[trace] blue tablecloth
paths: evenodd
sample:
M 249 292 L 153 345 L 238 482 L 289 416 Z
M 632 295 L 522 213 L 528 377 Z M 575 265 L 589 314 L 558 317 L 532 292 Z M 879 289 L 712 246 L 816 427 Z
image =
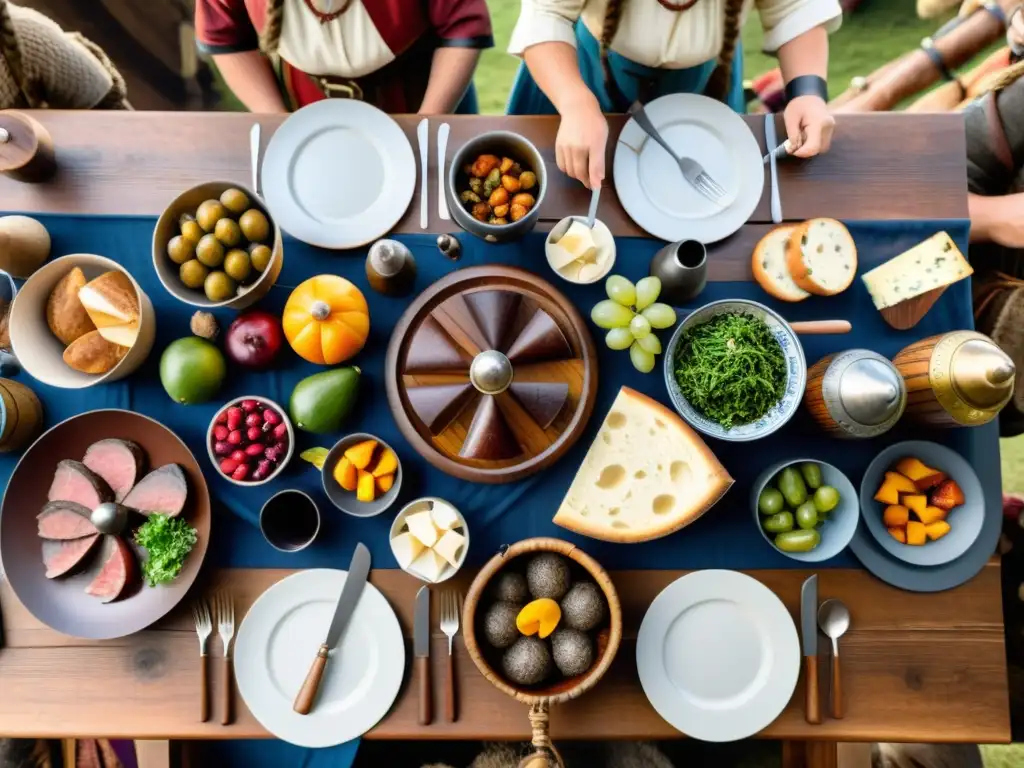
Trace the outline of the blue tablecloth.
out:
M 383 365 L 390 332 L 409 300 L 382 297 L 368 288 L 364 270 L 364 252 L 331 253 L 285 238 L 285 270 L 263 305 L 279 313 L 292 287 L 312 275 L 334 272 L 351 280 L 365 292 L 371 308 L 371 333 L 365 349 L 352 361 L 363 370 L 359 407 L 345 430 L 375 433 L 397 448 L 405 473 L 400 503 L 428 494 L 444 497 L 462 510 L 473 533 L 469 564 L 481 564 L 503 544 L 542 534 L 575 540 L 607 568 L 787 568 L 799 565 L 768 546 L 751 523 L 747 499 L 750 482 L 766 462 L 789 456 L 814 456 L 842 467 L 856 486 L 867 464 L 880 448 L 907 436 L 900 428 L 872 442 L 837 441 L 824 436 L 801 414 L 777 434 L 755 444 L 708 442 L 737 482 L 727 496 L 694 525 L 662 540 L 636 545 L 615 545 L 579 537 L 553 525 L 551 519 L 620 386 L 627 385 L 668 403 L 659 366 L 648 376 L 634 372 L 625 353 L 606 350 L 597 329 L 600 387 L 593 418 L 579 443 L 556 465 L 521 482 L 499 486 L 475 484 L 451 478 L 430 466 L 403 440 L 392 417 L 383 388 Z M 277 371 L 257 374 L 233 368 L 216 403 L 181 407 L 168 398 L 157 379 L 160 354 L 169 342 L 188 333 L 193 308 L 175 300 L 161 286 L 151 264 L 152 217 L 39 216 L 52 235 L 54 256 L 80 252 L 100 253 L 122 263 L 135 277 L 157 307 L 157 343 L 143 368 L 126 381 L 77 391 L 59 390 L 29 381 L 45 405 L 47 427 L 85 410 L 108 407 L 132 409 L 152 416 L 176 431 L 207 467 L 205 435 L 210 420 L 224 399 L 255 392 L 285 404 L 296 381 L 323 368 L 307 364 L 286 348 Z M 296 457 L 276 481 L 255 489 L 239 489 L 210 471 L 207 477 L 215 503 L 209 562 L 220 567 L 346 567 L 354 544 L 361 540 L 371 548 L 374 567 L 397 568 L 386 537 L 393 514 L 357 520 L 334 509 L 320 491 L 319 473 Z M 939 332 L 973 327 L 969 280 L 951 287 L 915 329 L 896 333 L 883 322 L 859 279 L 840 296 L 789 304 L 773 301 L 753 282 L 711 282 L 694 306 L 716 299 L 743 297 L 768 303 L 791 320 L 848 318 L 854 331 L 846 336 L 810 336 L 801 338 L 809 365 L 829 353 L 864 346 L 890 357 L 910 342 Z M 585 314 L 604 295 L 602 286 L 572 286 L 553 277 L 544 260 L 542 235 L 534 234 L 517 244 L 493 245 L 462 235 L 463 258 L 455 265 L 437 251 L 433 235 L 401 236 L 417 258 L 417 291 L 457 267 L 497 263 L 522 266 L 551 279 Z M 302 487 L 320 501 L 324 518 L 319 541 L 300 553 L 284 554 L 265 544 L 256 525 L 259 507 L 275 490 Z M 861 273 L 944 228 L 966 252 L 967 220 L 848 223 L 858 248 Z M 938 431 L 933 437 L 961 451 L 978 468 L 988 492 L 998 494 L 998 445 L 994 426 L 981 429 Z M 646 275 L 650 259 L 662 243 L 652 239 L 619 239 L 615 272 L 635 280 Z M 299 435 L 297 449 L 332 445 L 339 435 Z M 857 567 L 856 559 L 845 553 L 818 567 Z M 18 457 L 0 457 L 0 483 L 6 483 Z M 217 315 L 225 328 L 233 312 Z

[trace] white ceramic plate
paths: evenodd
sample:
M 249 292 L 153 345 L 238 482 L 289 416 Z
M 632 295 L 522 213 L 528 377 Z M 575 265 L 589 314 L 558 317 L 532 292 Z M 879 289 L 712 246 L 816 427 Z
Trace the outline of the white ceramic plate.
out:
M 297 239 L 325 248 L 344 249 L 362 246 L 388 233 L 404 214 L 414 194 L 417 168 L 411 145 L 399 125 L 384 112 L 361 101 L 346 99 L 325 99 L 298 110 L 277 129 L 268 145 L 262 167 L 262 185 L 268 209 L 277 224 Z
M 235 650 L 236 679 L 240 695 L 261 725 L 282 740 L 304 747 L 330 747 L 359 737 L 375 725 L 390 709 L 400 689 L 405 667 L 405 645 L 396 615 L 382 594 L 368 582 L 338 648 L 332 650 L 312 713 L 299 716 L 291 707 L 325 636 L 347 575 L 344 570 L 312 569 L 289 576 L 268 589 L 251 607 L 239 629 Z
M 800 666 L 799 643 L 795 625 L 786 607 L 767 587 L 745 574 L 724 570 L 704 570 L 685 575 L 664 589 L 652 603 L 642 622 L 637 642 L 637 666 L 642 687 L 655 710 L 670 724 L 690 737 L 713 742 L 735 741 L 752 736 L 773 722 L 789 703 L 796 685 Z
M 631 119 L 624 126 L 615 149 L 613 171 L 614 184 L 622 206 L 638 225 L 654 236 L 671 242 L 690 238 L 707 244 L 728 237 L 745 224 L 756 207 L 762 194 L 764 173 L 759 145 L 743 119 L 724 104 L 708 97 L 691 94 L 671 94 L 646 104 L 645 111 L 665 140 L 679 155 L 693 157 L 728 193 L 721 205 L 713 203 L 695 190 L 683 177 L 675 160 Z

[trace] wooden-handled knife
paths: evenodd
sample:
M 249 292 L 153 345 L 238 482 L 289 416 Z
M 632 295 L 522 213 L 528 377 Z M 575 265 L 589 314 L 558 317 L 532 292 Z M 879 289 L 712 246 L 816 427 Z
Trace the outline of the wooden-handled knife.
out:
M 360 542 L 356 547 L 326 638 L 319 648 L 310 669 L 293 705 L 294 711 L 305 716 L 311 711 L 329 658 L 329 652 L 339 644 L 351 617 L 355 610 L 368 577 L 371 561 L 369 549 Z
M 817 624 L 818 596 L 817 573 L 808 578 L 804 583 L 801 590 L 801 616 L 802 644 L 806 675 L 805 688 L 805 711 L 806 721 L 811 724 L 821 724 L 821 719 L 817 657 L 818 649 L 818 628 Z
M 433 720 L 432 707 L 433 696 L 430 671 L 430 589 L 425 585 L 417 592 L 414 611 L 414 645 L 415 669 L 419 677 L 419 716 L 418 721 L 420 725 L 429 725 Z

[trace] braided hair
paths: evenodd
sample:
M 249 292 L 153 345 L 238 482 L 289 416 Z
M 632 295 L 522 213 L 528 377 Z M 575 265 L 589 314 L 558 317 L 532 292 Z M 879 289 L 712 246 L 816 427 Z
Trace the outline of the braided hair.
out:
M 260 48 L 265 55 L 272 56 L 276 54 L 279 46 L 282 29 L 284 0 L 267 0 L 265 21 L 263 30 L 260 36 Z
M 726 0 L 722 49 L 719 54 L 717 66 L 711 75 L 704 94 L 724 102 L 729 96 L 732 79 L 732 70 L 736 47 L 739 38 L 744 0 Z
M 604 78 L 605 86 L 613 104 L 621 111 L 626 111 L 629 103 L 615 79 L 609 58 L 610 46 L 619 28 L 623 10 L 627 0 L 608 0 L 599 40 L 599 55 Z

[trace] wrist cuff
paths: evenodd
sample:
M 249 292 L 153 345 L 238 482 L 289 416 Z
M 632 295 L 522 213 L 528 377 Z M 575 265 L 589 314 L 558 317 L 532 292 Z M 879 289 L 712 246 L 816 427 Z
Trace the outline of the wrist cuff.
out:
M 786 99 L 787 103 L 796 98 L 802 96 L 811 95 L 818 96 L 827 102 L 828 100 L 828 89 L 826 80 L 820 76 L 814 75 L 802 75 L 794 78 L 786 84 L 785 91 Z

